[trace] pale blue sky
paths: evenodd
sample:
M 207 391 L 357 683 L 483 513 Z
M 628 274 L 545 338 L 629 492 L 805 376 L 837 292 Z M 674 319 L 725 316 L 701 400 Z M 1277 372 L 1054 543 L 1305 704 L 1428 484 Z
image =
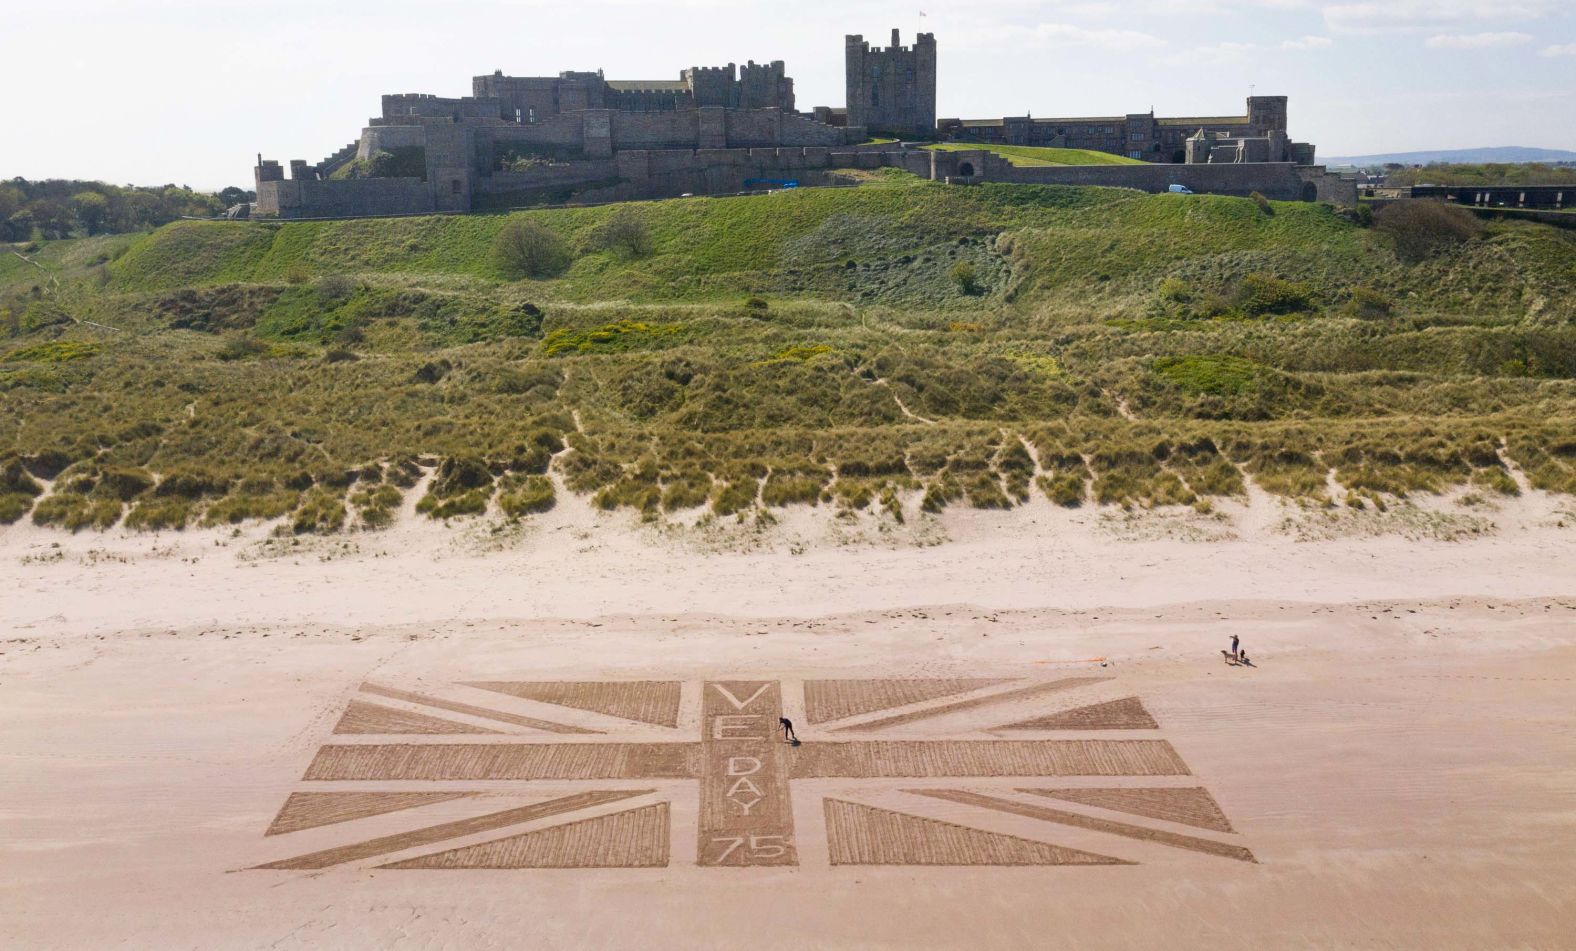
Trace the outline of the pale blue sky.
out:
M 941 116 L 1096 115 L 1155 109 L 1165 115 L 1237 113 L 1250 89 L 1291 96 L 1291 134 L 1316 143 L 1324 155 L 1503 145 L 1576 148 L 1576 3 L 1571 0 L 1392 0 L 1329 3 L 1316 0 L 1141 0 L 1134 2 L 791 0 L 774 2 L 542 0 L 245 0 L 56 0 L 7 9 L 0 45 L 6 104 L 0 123 L 0 178 L 56 176 L 211 187 L 249 183 L 254 154 L 317 161 L 356 137 L 386 91 L 468 95 L 471 76 L 500 68 L 516 75 L 552 75 L 563 69 L 605 69 L 610 78 L 675 78 L 683 66 L 785 59 L 802 107 L 843 104 L 842 37 L 855 32 L 884 45 L 892 27 L 900 27 L 907 43 L 918 26 L 938 35 Z

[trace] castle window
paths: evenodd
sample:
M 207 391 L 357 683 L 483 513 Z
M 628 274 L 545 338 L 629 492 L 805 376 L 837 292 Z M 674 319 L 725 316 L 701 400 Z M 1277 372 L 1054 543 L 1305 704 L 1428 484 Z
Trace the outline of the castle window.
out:
M 461 181 L 456 179 L 451 181 L 451 190 L 452 194 L 457 195 L 461 194 Z
M 879 87 L 873 85 L 871 88 L 871 106 L 879 106 Z
M 522 111 L 516 107 L 515 112 L 515 122 L 519 125 L 522 121 Z

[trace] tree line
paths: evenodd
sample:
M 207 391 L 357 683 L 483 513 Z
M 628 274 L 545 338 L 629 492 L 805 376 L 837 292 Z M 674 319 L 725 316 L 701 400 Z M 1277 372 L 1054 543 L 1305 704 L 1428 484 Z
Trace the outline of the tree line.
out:
M 186 186 L 119 186 L 93 181 L 51 179 L 33 182 L 20 177 L 0 182 L 0 241 L 15 242 L 148 230 L 186 216 L 217 216 L 236 203 L 254 200 L 255 193 L 231 186 L 217 193 L 197 192 Z
M 1409 167 L 1387 167 L 1386 183 L 1395 187 L 1428 184 L 1448 186 L 1468 186 L 1479 185 L 1487 187 L 1529 185 L 1555 185 L 1576 184 L 1576 166 L 1530 163 L 1508 164 L 1489 163 L 1479 164 L 1437 164 Z

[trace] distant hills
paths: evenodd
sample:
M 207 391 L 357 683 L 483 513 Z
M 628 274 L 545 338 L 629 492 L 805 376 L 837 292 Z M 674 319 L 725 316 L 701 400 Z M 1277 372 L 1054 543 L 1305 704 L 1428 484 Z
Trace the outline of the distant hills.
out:
M 1356 165 L 1360 166 L 1386 164 L 1423 165 L 1434 163 L 1456 164 L 1554 162 L 1576 162 L 1576 151 L 1509 146 L 1483 148 L 1410 152 L 1339 157 L 1320 157 L 1320 163 L 1326 165 Z

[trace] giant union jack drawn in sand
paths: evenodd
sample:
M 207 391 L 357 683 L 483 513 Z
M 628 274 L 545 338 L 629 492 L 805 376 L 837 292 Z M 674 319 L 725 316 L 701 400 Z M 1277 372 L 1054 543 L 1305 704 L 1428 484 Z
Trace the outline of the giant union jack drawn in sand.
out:
M 479 681 L 413 690 L 363 683 L 269 827 L 260 869 L 486 869 L 701 866 L 888 865 L 1119 865 L 1185 854 L 1254 862 L 1210 794 L 1198 785 L 1141 701 L 1104 676 L 1050 680 L 976 679 L 573 682 Z M 777 722 L 785 713 L 798 724 L 802 746 L 784 743 Z

